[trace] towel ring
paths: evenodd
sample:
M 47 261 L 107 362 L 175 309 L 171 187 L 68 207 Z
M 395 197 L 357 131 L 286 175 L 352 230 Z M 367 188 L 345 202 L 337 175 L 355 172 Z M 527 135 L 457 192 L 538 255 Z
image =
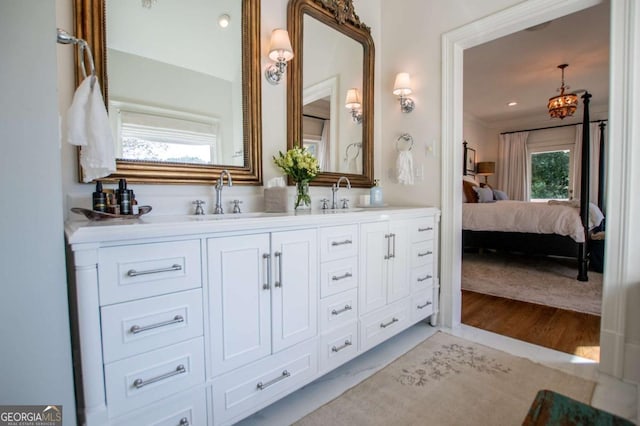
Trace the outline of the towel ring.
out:
M 409 151 L 413 148 L 414 142 L 413 138 L 410 134 L 406 133 L 404 133 L 400 135 L 396 141 L 396 147 L 397 151 L 401 152 L 402 151 Z M 400 147 L 401 141 L 408 142 L 410 143 L 408 149 L 400 149 Z

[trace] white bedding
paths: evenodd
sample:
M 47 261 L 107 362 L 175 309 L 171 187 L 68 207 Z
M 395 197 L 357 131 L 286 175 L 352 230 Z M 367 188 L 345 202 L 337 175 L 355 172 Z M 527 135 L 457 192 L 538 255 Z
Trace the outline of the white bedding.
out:
M 579 209 L 566 205 L 551 205 L 547 203 L 515 201 L 499 201 L 492 203 L 463 203 L 463 209 L 462 226 L 464 230 L 514 232 L 549 234 L 556 234 L 570 237 L 577 242 L 585 242 L 583 227 L 579 215 Z M 590 203 L 589 221 L 590 229 L 600 224 L 605 217 L 596 205 Z

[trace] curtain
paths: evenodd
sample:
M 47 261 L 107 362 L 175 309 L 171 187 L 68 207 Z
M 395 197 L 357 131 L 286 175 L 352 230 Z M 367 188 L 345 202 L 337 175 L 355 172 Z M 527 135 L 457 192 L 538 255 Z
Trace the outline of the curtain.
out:
M 590 158 L 589 201 L 597 205 L 598 198 L 598 179 L 599 159 L 600 131 L 598 123 L 590 123 L 589 127 L 590 137 Z M 573 173 L 572 186 L 574 199 L 580 199 L 581 175 L 582 131 L 583 125 L 576 125 L 575 146 L 573 156 Z
M 324 120 L 322 128 L 321 138 L 318 149 L 318 158 L 320 169 L 324 171 L 331 171 L 330 156 L 331 154 L 330 149 L 331 145 L 330 136 L 330 120 Z
M 517 133 L 504 134 L 500 135 L 498 170 L 498 176 L 499 188 L 508 194 L 510 199 L 528 201 L 529 199 L 529 179 L 527 141 L 529 132 L 515 132 Z

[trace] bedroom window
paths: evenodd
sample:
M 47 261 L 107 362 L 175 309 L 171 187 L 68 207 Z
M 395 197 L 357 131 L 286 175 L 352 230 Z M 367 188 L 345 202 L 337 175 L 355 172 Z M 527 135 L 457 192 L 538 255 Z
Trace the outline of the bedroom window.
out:
M 561 150 L 532 153 L 530 157 L 531 165 L 531 170 L 530 195 L 531 201 L 545 201 L 551 199 L 569 199 L 571 195 L 570 192 L 570 168 L 571 150 Z

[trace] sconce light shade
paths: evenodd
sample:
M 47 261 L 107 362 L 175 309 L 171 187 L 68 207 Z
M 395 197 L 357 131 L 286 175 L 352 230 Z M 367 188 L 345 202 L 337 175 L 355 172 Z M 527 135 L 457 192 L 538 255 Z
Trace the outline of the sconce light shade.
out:
M 345 103 L 345 107 L 351 111 L 352 119 L 354 123 L 361 124 L 362 122 L 362 112 L 361 108 L 362 104 L 360 92 L 357 88 L 352 88 L 347 91 Z
M 272 31 L 268 57 L 276 63 L 268 66 L 265 72 L 265 76 L 268 82 L 275 85 L 280 83 L 284 75 L 286 68 L 286 62 L 292 59 L 294 55 L 288 33 L 286 30 L 278 28 Z
M 409 73 L 398 73 L 395 80 L 393 92 L 394 95 L 404 96 L 408 95 L 412 93 L 410 77 Z
M 414 101 L 406 96 L 412 93 L 411 82 L 409 73 L 398 73 L 395 79 L 393 91 L 393 94 L 399 96 L 400 105 L 402 113 L 408 113 L 412 112 L 415 106 Z

